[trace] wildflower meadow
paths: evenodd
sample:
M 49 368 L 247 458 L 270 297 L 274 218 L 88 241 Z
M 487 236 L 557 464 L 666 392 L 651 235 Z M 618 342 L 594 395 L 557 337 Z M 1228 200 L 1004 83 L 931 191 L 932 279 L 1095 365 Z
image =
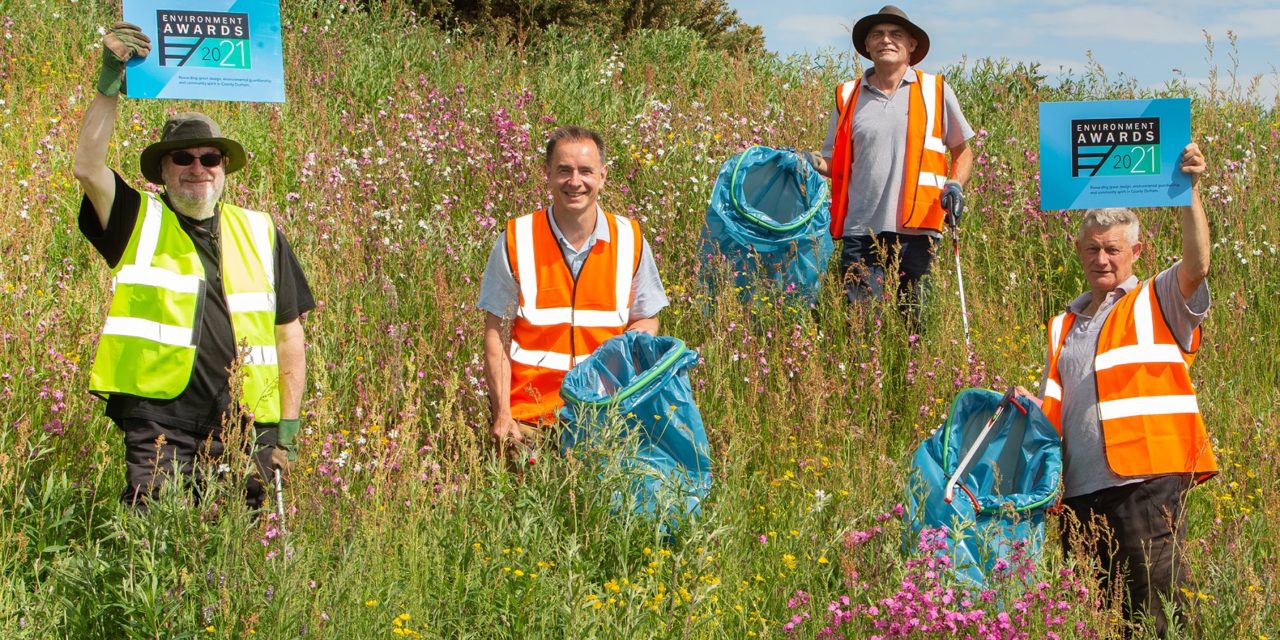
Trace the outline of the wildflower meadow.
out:
M 1119 638 L 1117 594 L 1100 591 L 1093 572 L 1059 552 L 1054 518 L 1043 554 L 1017 548 L 980 590 L 956 581 L 936 554 L 938 531 L 904 540 L 907 473 L 913 448 L 941 423 L 960 389 L 1037 385 L 1044 358 L 1046 320 L 1086 287 L 1070 243 L 1078 213 L 1039 210 L 1037 108 L 1040 101 L 1163 96 L 1193 96 L 1193 134 L 1210 163 L 1202 188 L 1213 234 L 1212 308 L 1193 375 L 1223 473 L 1190 493 L 1187 556 L 1194 572 L 1185 638 L 1280 639 L 1280 598 L 1273 584 L 1280 552 L 1280 299 L 1278 292 L 1280 107 L 1258 104 L 1249 79 L 1233 75 L 1231 42 L 1206 41 L 1205 52 L 1218 70 L 1204 86 L 1175 79 L 1155 90 L 1101 72 L 1049 79 L 1037 66 L 977 58 L 945 70 L 978 134 L 960 249 L 974 341 L 966 349 L 949 241 L 941 245 L 923 334 L 909 337 L 897 314 L 847 308 L 833 267 L 815 313 L 763 292 L 750 302 L 709 294 L 697 238 L 719 164 L 748 145 L 819 147 L 836 85 L 860 64 L 846 51 L 808 58 L 732 57 L 683 30 L 644 32 L 618 42 L 556 29 L 519 46 L 421 23 L 398 1 L 292 0 L 282 3 L 287 103 L 184 103 L 123 99 L 108 162 L 132 185 L 145 186 L 136 159 L 169 113 L 203 109 L 252 154 L 246 169 L 228 178 L 227 200 L 275 215 L 306 271 L 319 307 L 305 318 L 309 365 L 299 463 L 285 487 L 285 515 L 249 513 L 237 497 L 249 460 L 232 458 L 202 502 L 172 490 L 142 514 L 121 506 L 122 438 L 85 387 L 109 292 L 109 270 L 75 226 L 81 194 L 70 170 L 81 116 L 95 90 L 102 30 L 119 18 L 117 3 L 97 0 L 0 1 L 0 392 L 0 636 L 7 638 L 929 638 Z M 610 145 L 605 208 L 641 221 L 673 304 L 661 314 L 662 328 L 702 354 L 690 375 L 712 448 L 714 486 L 697 519 L 670 533 L 611 506 L 628 481 L 618 469 L 548 452 L 516 474 L 491 452 L 477 292 L 486 254 L 507 219 L 546 205 L 541 155 L 545 133 L 563 123 L 595 127 Z M 1168 210 L 1143 210 L 1141 275 L 1152 275 L 1174 261 L 1181 247 L 1177 218 Z

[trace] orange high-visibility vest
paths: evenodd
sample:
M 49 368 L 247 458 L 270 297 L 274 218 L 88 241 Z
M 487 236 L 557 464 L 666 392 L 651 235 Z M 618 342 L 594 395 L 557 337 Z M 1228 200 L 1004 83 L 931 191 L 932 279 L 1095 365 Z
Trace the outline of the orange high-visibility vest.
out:
M 947 149 L 943 141 L 944 81 L 942 77 L 916 70 L 917 82 L 910 83 L 908 122 L 901 203 L 898 220 L 899 227 L 942 231 L 945 215 L 939 199 L 948 177 Z M 849 203 L 849 183 L 855 151 L 851 142 L 854 113 L 861 84 L 860 79 L 843 83 L 836 87 L 836 103 L 839 114 L 832 159 L 831 235 L 836 239 L 842 238 Z M 867 162 L 877 162 L 876 158 L 866 158 Z
M 624 331 L 629 321 L 632 282 L 640 262 L 643 240 L 638 222 L 605 212 L 610 241 L 596 240 L 575 280 L 550 225 L 548 210 L 542 210 L 508 221 L 506 233 L 507 257 L 519 291 L 519 304 L 511 335 L 511 411 L 514 419 L 528 422 L 551 421 L 563 402 L 559 393 L 563 378 L 573 365 L 591 354 L 600 344 Z
M 1195 329 L 1189 350 L 1183 351 L 1164 318 L 1154 287 L 1153 279 L 1128 292 L 1115 304 L 1099 334 L 1094 361 L 1099 415 L 1107 463 L 1119 477 L 1141 477 L 1180 473 L 1193 474 L 1199 483 L 1215 475 L 1218 470 L 1189 373 L 1200 343 L 1200 328 Z M 1062 435 L 1063 392 L 1057 364 L 1076 314 L 1068 312 L 1055 317 L 1048 328 L 1049 352 L 1048 373 L 1042 410 Z

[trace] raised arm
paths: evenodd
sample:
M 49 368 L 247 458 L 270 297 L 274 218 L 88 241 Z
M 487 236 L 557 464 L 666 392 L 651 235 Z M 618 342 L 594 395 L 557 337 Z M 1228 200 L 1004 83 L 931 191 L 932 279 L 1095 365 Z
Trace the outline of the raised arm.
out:
M 1207 166 L 1203 154 L 1196 143 L 1191 143 L 1184 148 L 1181 158 L 1181 170 L 1191 176 L 1192 186 L 1192 204 L 1180 208 L 1182 235 L 1182 260 L 1177 272 L 1180 289 L 1185 299 L 1190 299 L 1208 275 L 1210 263 L 1211 242 L 1207 220 L 1198 188 L 1199 181 Z
M 115 194 L 115 178 L 105 162 L 117 115 L 119 94 L 124 82 L 124 64 L 133 57 L 145 57 L 150 52 L 150 39 L 135 25 L 119 21 L 103 37 L 103 57 L 97 86 L 97 93 L 87 109 L 82 123 L 73 166 L 73 173 L 95 209 L 101 228 L 106 228 Z
M 96 211 L 101 228 L 106 229 L 115 195 L 115 177 L 106 164 L 107 151 L 117 114 L 118 96 L 108 96 L 98 93 L 91 102 L 83 119 L 73 167 L 73 174 Z

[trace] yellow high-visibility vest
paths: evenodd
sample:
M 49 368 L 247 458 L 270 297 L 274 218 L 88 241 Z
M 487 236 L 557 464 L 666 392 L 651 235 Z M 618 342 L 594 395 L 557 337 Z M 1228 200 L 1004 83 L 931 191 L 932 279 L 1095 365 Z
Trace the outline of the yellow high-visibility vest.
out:
M 173 399 L 187 387 L 194 367 L 203 293 L 208 283 L 194 244 L 173 212 L 155 194 L 144 194 L 136 222 L 123 256 L 113 270 L 112 299 L 91 370 L 90 390 L 100 395 L 124 394 L 153 399 Z M 245 354 L 241 370 L 244 375 L 238 400 L 257 422 L 272 423 L 280 420 L 279 373 L 275 340 L 276 303 L 274 261 L 275 225 L 268 215 L 222 203 L 219 219 L 220 255 L 224 295 L 238 349 Z

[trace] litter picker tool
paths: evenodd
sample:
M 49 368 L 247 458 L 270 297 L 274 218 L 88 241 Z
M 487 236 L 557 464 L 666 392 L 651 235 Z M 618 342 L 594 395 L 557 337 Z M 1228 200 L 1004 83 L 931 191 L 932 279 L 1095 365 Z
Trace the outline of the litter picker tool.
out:
M 959 480 L 965 473 L 971 461 L 985 445 L 986 438 L 998 422 L 1006 408 L 1011 404 L 1025 415 L 1026 411 L 1015 399 L 1015 388 L 1011 386 L 1006 392 L 997 405 L 993 413 L 959 463 L 954 474 L 947 481 L 944 491 L 944 501 L 949 504 L 953 501 L 955 489 L 958 485 L 967 494 L 974 504 L 975 510 L 981 510 L 977 498 L 964 485 L 959 484 Z
M 276 509 L 278 518 L 282 527 L 284 519 L 284 495 L 281 475 L 279 468 L 274 468 L 274 480 L 276 499 Z
M 958 216 L 956 210 L 961 206 L 958 201 L 952 200 L 950 204 L 948 220 L 952 242 L 954 260 L 961 308 L 965 342 L 967 350 L 971 350 L 969 323 L 960 255 L 958 232 Z
M 949 557 L 956 578 L 980 587 L 996 570 L 997 562 L 1022 552 L 1036 559 L 1043 548 L 1046 512 L 1060 496 L 1062 463 L 1061 440 L 1049 419 L 1033 404 L 999 391 L 971 388 L 960 391 L 951 404 L 944 422 L 915 449 L 906 488 L 905 519 L 913 535 L 928 529 L 947 528 L 947 549 L 936 552 Z M 1006 408 L 1011 402 L 1018 411 Z

